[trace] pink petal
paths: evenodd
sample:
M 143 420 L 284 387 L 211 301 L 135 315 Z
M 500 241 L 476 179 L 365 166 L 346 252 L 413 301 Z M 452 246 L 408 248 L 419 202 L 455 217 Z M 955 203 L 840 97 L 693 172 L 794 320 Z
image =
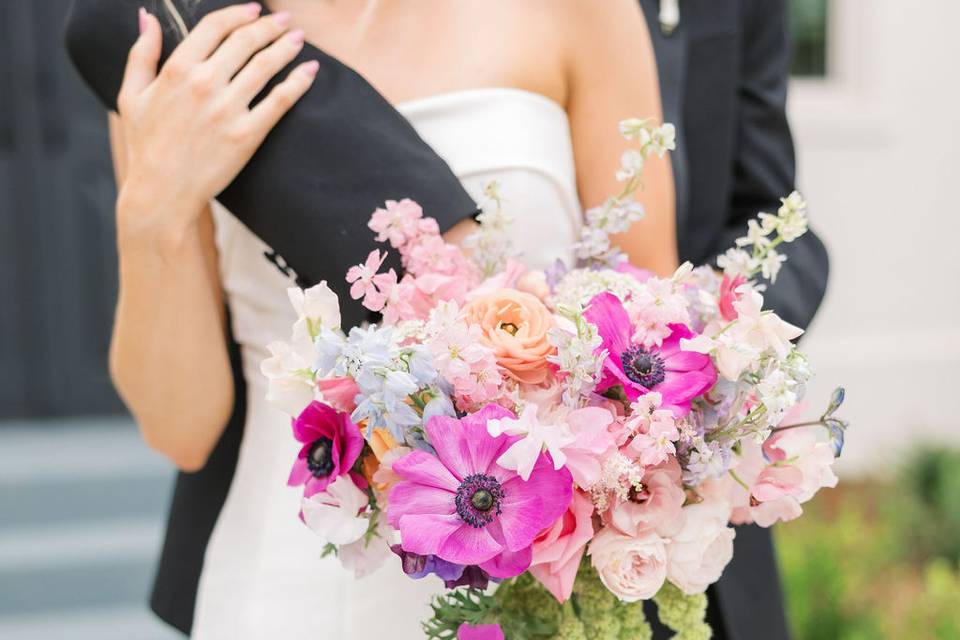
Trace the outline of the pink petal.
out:
M 709 356 L 700 353 L 689 351 L 678 351 L 668 356 L 663 356 L 664 364 L 667 370 L 687 372 L 685 371 L 697 371 L 703 369 L 710 361 Z
M 495 578 L 499 578 L 504 579 L 514 577 L 521 574 L 530 567 L 532 556 L 532 546 L 529 546 L 524 549 L 514 552 L 506 550 L 486 562 L 481 563 L 480 567 L 490 575 Z
M 411 482 L 399 482 L 389 492 L 387 511 L 389 523 L 396 528 L 400 518 L 406 515 L 419 514 L 452 515 L 455 511 L 455 493 L 450 491 Z
M 401 535 L 403 549 L 409 552 L 422 555 L 437 554 L 447 539 L 465 525 L 458 515 L 418 514 L 410 514 L 400 518 L 397 527 Z
M 505 637 L 502 630 L 498 624 L 491 624 L 471 625 L 465 622 L 458 627 L 456 640 L 504 640 Z
M 455 492 L 460 483 L 442 463 L 438 458 L 422 450 L 415 450 L 396 460 L 392 465 L 393 471 L 405 479 L 419 484 Z
M 433 416 L 427 423 L 425 428 L 429 442 L 435 449 L 440 460 L 447 469 L 460 481 L 475 471 L 472 461 L 472 455 L 470 451 L 468 434 L 459 420 L 446 416 Z
M 502 550 L 501 545 L 496 542 L 485 527 L 473 527 L 465 523 L 457 516 L 453 516 L 462 525 L 449 535 L 435 554 L 447 561 L 466 565 L 479 564 L 492 558 Z
M 543 500 L 536 493 L 528 492 L 518 492 L 505 488 L 506 495 L 501 504 L 502 513 L 497 521 L 500 526 L 505 546 L 513 552 L 529 546 L 543 529 L 543 519 L 544 509 Z
M 504 484 L 503 488 L 508 498 L 526 494 L 536 495 L 540 497 L 543 506 L 540 529 L 545 529 L 563 515 L 569 507 L 573 494 L 572 477 L 569 471 L 564 467 L 558 470 L 554 470 L 552 460 L 548 454 L 543 454 L 538 460 L 528 481 L 524 482 L 518 475 Z
M 603 338 L 603 347 L 607 348 L 610 353 L 620 355 L 629 345 L 629 341 L 632 331 L 632 327 L 629 318 L 621 302 L 615 295 L 606 292 L 598 294 L 592 298 L 584 315 L 586 319 L 597 327 L 599 335 Z
M 487 430 L 487 422 L 492 419 L 515 418 L 513 413 L 500 405 L 492 404 L 487 404 L 479 411 L 464 417 L 461 422 L 469 438 L 469 448 L 471 452 L 471 469 L 475 472 L 488 473 L 493 462 L 513 440 L 505 437 L 493 438 Z
M 716 381 L 716 377 L 700 371 L 694 371 L 681 373 L 668 371 L 664 382 L 657 386 L 655 390 L 662 395 L 664 405 L 670 405 L 681 402 L 685 402 L 708 390 Z
M 341 420 L 341 441 L 344 451 L 341 459 L 346 467 L 352 467 L 359 456 L 365 442 L 358 426 L 352 422 L 347 414 L 341 413 L 339 416 Z
M 304 484 L 312 475 L 309 470 L 304 457 L 298 457 L 291 470 L 288 481 L 288 486 L 299 486 Z

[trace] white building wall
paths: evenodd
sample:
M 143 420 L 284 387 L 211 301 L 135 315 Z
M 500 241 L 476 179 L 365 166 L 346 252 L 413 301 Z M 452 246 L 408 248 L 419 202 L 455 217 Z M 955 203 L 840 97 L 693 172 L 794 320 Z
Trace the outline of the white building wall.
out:
M 905 446 L 921 442 L 948 442 L 960 447 L 960 101 L 960 0 L 831 0 L 828 80 L 794 80 L 789 104 L 798 149 L 799 185 L 811 204 L 811 214 L 830 251 L 832 265 L 829 295 L 804 344 L 818 375 L 809 393 L 810 411 L 818 408 L 833 386 L 842 383 L 848 391 L 844 413 L 853 423 L 841 468 L 849 473 L 873 469 L 883 472 Z

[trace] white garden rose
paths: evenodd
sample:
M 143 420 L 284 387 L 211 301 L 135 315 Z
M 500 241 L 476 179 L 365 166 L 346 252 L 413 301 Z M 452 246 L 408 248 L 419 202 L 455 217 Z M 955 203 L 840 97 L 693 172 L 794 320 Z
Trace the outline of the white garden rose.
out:
M 600 531 L 591 542 L 588 550 L 592 563 L 604 585 L 623 602 L 633 602 L 652 598 L 661 588 L 666 578 L 667 564 L 667 556 L 664 540 L 651 530 L 636 536 L 625 536 L 609 526 Z
M 730 504 L 724 501 L 706 501 L 684 507 L 686 518 L 684 526 L 670 541 L 667 547 L 668 562 L 667 575 L 670 581 L 688 595 L 703 593 L 709 585 L 717 581 L 733 555 L 733 540 L 736 532 L 728 525 L 731 513 Z

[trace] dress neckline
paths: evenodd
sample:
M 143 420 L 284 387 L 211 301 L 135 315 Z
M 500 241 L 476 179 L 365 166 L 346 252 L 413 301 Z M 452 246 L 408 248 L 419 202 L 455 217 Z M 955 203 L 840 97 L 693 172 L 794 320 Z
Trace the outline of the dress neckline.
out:
M 401 101 L 392 105 L 400 112 L 413 111 L 439 105 L 448 104 L 464 98 L 476 98 L 500 96 L 509 96 L 543 104 L 567 118 L 566 109 L 555 100 L 543 94 L 525 89 L 503 86 L 491 86 L 454 90 Z

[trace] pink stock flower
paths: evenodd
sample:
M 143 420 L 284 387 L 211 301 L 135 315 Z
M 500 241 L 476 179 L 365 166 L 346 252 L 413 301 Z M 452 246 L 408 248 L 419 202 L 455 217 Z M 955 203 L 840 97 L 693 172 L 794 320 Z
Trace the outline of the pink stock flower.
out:
M 661 394 L 664 408 L 670 408 L 679 418 L 689 413 L 691 400 L 710 389 L 716 382 L 717 374 L 709 356 L 699 353 L 681 350 L 679 341 L 692 338 L 695 334 L 685 325 L 669 324 L 670 334 L 659 347 L 646 347 L 632 342 L 633 327 L 621 301 L 611 293 L 600 293 L 590 301 L 585 317 L 597 327 L 602 343 L 599 348 L 607 351 L 601 381 L 596 390 L 601 393 L 614 386 L 621 385 L 627 398 L 634 402 L 639 396 L 655 391 Z
M 684 524 L 683 507 L 686 497 L 681 480 L 681 471 L 677 460 L 671 457 L 668 461 L 658 466 L 645 469 L 642 479 L 642 490 L 631 492 L 629 500 L 617 500 L 605 516 L 606 521 L 626 535 L 638 535 L 646 530 L 655 530 L 660 536 L 669 537 L 675 534 Z
M 368 224 L 369 228 L 377 233 L 376 241 L 380 242 L 389 241 L 394 248 L 401 248 L 410 240 L 420 233 L 419 223 L 422 219 L 422 209 L 417 203 L 409 199 L 404 199 L 400 201 L 387 200 L 384 208 L 379 208 L 374 211 Z
M 505 638 L 502 630 L 498 624 L 491 624 L 471 625 L 465 622 L 460 625 L 457 631 L 457 640 L 504 640 Z
M 547 588 L 559 602 L 564 602 L 570 598 L 577 572 L 587 544 L 594 535 L 592 520 L 594 506 L 589 497 L 579 491 L 575 491 L 569 509 L 552 526 L 540 533 L 533 544 L 533 557 L 529 572 Z
M 326 490 L 329 485 L 339 477 L 349 473 L 363 447 L 363 438 L 358 427 L 350 419 L 348 414 L 336 411 L 329 405 L 313 400 L 292 423 L 294 438 L 303 444 L 291 471 L 288 482 L 290 486 L 304 485 L 304 495 L 308 497 Z
M 737 292 L 738 287 L 747 282 L 746 278 L 741 274 L 737 274 L 732 280 L 729 275 L 724 274 L 719 290 L 719 301 L 718 305 L 720 314 L 723 319 L 728 322 L 735 320 L 739 314 L 733 304 L 740 300 L 742 294 Z
M 390 490 L 387 514 L 389 523 L 400 532 L 403 550 L 422 555 L 435 555 L 446 561 L 467 565 L 478 565 L 493 577 L 504 578 L 518 575 L 529 567 L 532 557 L 532 543 L 541 531 L 550 526 L 568 509 L 572 496 L 572 478 L 566 469 L 555 470 L 548 454 L 541 455 L 527 482 L 522 480 L 516 472 L 502 468 L 495 461 L 516 439 L 506 436 L 492 437 L 487 430 L 487 420 L 514 417 L 512 413 L 498 405 L 489 405 L 460 420 L 444 416 L 434 416 L 425 425 L 426 434 L 437 455 L 417 449 L 393 463 L 392 468 L 403 480 Z
M 321 394 L 324 401 L 335 409 L 343 412 L 350 413 L 355 409 L 356 405 L 355 398 L 360 393 L 359 388 L 354 380 L 349 377 L 342 377 L 338 378 L 328 378 L 317 381 L 317 386 Z
M 659 393 L 653 392 L 646 395 L 633 405 L 634 415 L 627 423 L 636 433 L 622 452 L 646 466 L 656 465 L 666 461 L 668 457 L 676 454 L 675 442 L 681 437 L 673 411 L 658 408 L 662 397 Z

